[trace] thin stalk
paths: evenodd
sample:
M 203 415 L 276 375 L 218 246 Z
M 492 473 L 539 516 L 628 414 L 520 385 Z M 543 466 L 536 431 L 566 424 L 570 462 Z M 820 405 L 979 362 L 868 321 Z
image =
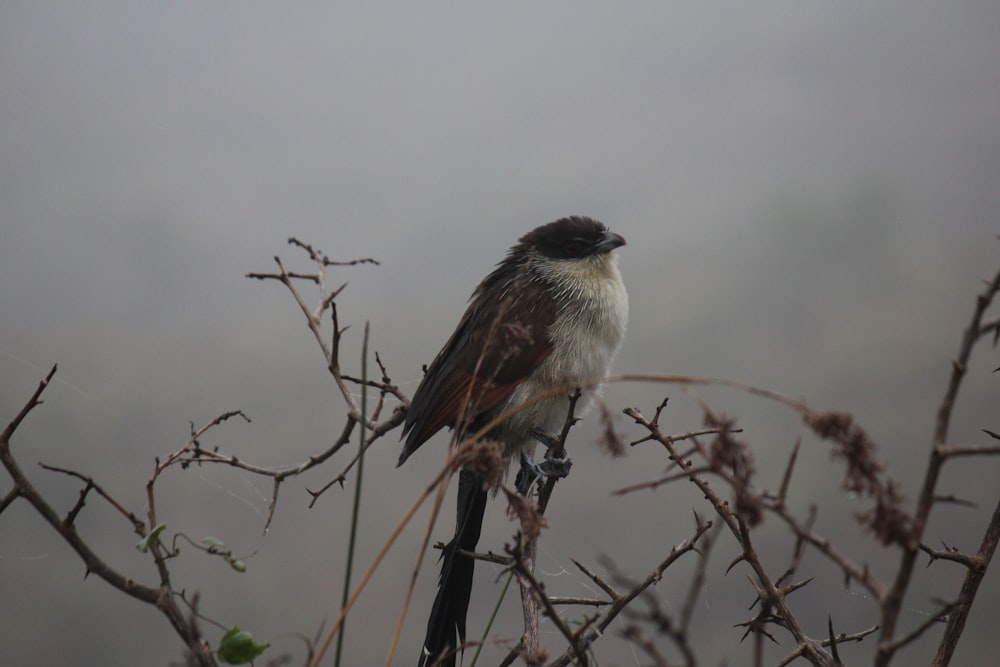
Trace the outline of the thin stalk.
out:
M 494 607 L 483 632 L 481 640 L 470 662 L 470 667 L 474 667 L 486 642 L 490 632 L 513 578 L 513 573 L 509 573 L 503 588 Z
M 366 322 L 364 332 L 361 365 L 361 427 L 359 431 L 359 449 L 356 468 L 356 483 L 352 511 L 348 550 L 343 589 L 342 606 L 344 613 L 344 618 L 339 630 L 335 655 L 335 666 L 340 667 L 341 663 L 342 649 L 346 623 L 346 609 L 348 605 L 351 588 L 351 579 L 356 543 L 358 521 L 360 510 L 365 448 L 367 416 L 367 382 L 368 378 L 367 363 L 369 332 L 369 323 Z

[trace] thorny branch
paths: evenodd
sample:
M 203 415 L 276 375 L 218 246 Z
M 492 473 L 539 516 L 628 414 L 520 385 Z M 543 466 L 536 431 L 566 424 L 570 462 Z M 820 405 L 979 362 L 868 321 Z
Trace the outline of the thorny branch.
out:
M 32 396 L 0 436 L 0 461 L 11 476 L 17 496 L 27 501 L 38 513 L 69 545 L 83 561 L 88 575 L 93 574 L 127 595 L 153 606 L 162 612 L 189 650 L 193 660 L 203 667 L 216 665 L 213 656 L 176 603 L 165 564 L 165 554 L 161 544 L 155 542 L 151 547 L 160 576 L 160 586 L 147 586 L 125 576 L 107 564 L 91 547 L 77 531 L 75 520 L 89 491 L 98 488 L 89 478 L 78 476 L 87 482 L 76 505 L 67 515 L 61 517 L 33 486 L 15 459 L 11 450 L 11 439 L 17 429 L 30 412 L 42 403 L 41 396 L 55 374 L 57 366 L 53 366 Z M 122 511 L 139 533 L 144 534 L 131 513 Z M 100 489 L 102 498 L 107 495 Z
M 696 551 L 698 542 L 707 531 L 712 527 L 712 523 L 703 521 L 695 514 L 696 526 L 692 535 L 671 549 L 668 555 L 640 582 L 633 584 L 627 592 L 620 593 L 608 584 L 577 564 L 584 573 L 609 595 L 610 605 L 598 618 L 593 619 L 578 630 L 576 641 L 560 656 L 548 665 L 550 667 L 565 667 L 571 663 L 575 655 L 581 650 L 585 650 L 601 637 L 614 620 L 623 612 L 628 605 L 653 585 L 661 580 L 664 572 L 685 554 Z
M 669 473 L 650 481 L 630 485 L 616 493 L 629 493 L 687 479 L 697 484 L 743 549 L 733 564 L 744 562 L 753 568 L 759 615 L 742 625 L 756 633 L 755 664 L 762 664 L 761 639 L 771 636 L 765 627 L 775 623 L 792 633 L 798 646 L 781 664 L 802 656 L 814 664 L 840 664 L 835 645 L 879 633 L 875 665 L 888 665 L 897 651 L 943 621 L 947 623 L 933 665 L 948 665 L 979 586 L 1000 540 L 1000 501 L 996 506 L 976 555 L 964 554 L 947 545 L 939 552 L 923 544 L 922 539 L 931 508 L 938 503 L 965 503 L 962 499 L 936 492 L 941 467 L 949 460 L 960 457 L 1000 454 L 998 446 L 956 446 L 947 444 L 948 427 L 961 383 L 968 368 L 972 349 L 980 339 L 991 335 L 995 345 L 1000 337 L 1000 319 L 983 323 L 984 314 L 1000 290 L 1000 272 L 977 298 L 971 322 L 965 330 L 945 395 L 937 414 L 928 466 L 914 513 L 904 510 L 899 488 L 875 457 L 875 445 L 848 414 L 815 412 L 803 404 L 763 391 L 751 392 L 777 400 L 797 411 L 818 436 L 835 444 L 834 457 L 846 463 L 845 488 L 875 501 L 875 507 L 857 517 L 883 544 L 896 546 L 902 553 L 900 566 L 890 587 L 830 542 L 813 531 L 817 508 L 811 508 L 808 520 L 800 522 L 784 504 L 800 444 L 794 446 L 776 496 L 754 491 L 749 485 L 749 476 L 739 474 L 739 465 L 746 466 L 745 447 L 731 440 L 732 429 L 723 429 L 710 450 L 695 437 L 695 449 L 680 453 L 672 444 L 677 440 L 661 433 L 658 420 L 667 402 L 658 405 L 653 419 L 644 419 L 636 409 L 625 410 L 647 433 L 634 442 L 660 441 L 669 452 Z M 833 636 L 831 619 L 830 638 L 820 641 L 805 637 L 784 597 L 803 584 L 785 587 L 808 545 L 842 570 L 846 584 L 855 579 L 868 590 L 881 608 L 881 625 L 847 635 Z M 958 597 L 904 637 L 895 637 L 900 608 L 911 580 L 916 557 L 922 551 L 934 561 L 947 560 L 966 566 L 966 577 Z M 791 530 L 797 540 L 790 567 L 773 583 L 762 568 L 751 541 L 751 530 L 761 510 L 777 515 Z M 720 477 L 736 496 L 733 507 L 716 494 L 705 478 Z M 630 636 L 648 653 L 648 635 L 633 629 Z M 717 424 L 720 420 L 703 404 L 707 422 Z M 991 438 L 1000 438 L 994 431 L 983 429 Z
M 705 447 L 698 438 L 694 438 L 698 453 L 710 466 L 712 474 L 723 478 L 734 491 L 736 497 L 735 510 L 718 494 L 705 478 L 705 474 L 696 471 L 690 459 L 680 455 L 671 437 L 661 431 L 659 423 L 645 418 L 633 407 L 624 411 L 667 449 L 671 462 L 683 468 L 726 525 L 741 547 L 741 552 L 733 564 L 742 561 L 750 566 L 756 578 L 750 580 L 756 588 L 761 610 L 757 617 L 747 624 L 748 631 L 753 631 L 758 644 L 766 634 L 766 624 L 776 623 L 791 633 L 807 659 L 818 665 L 833 665 L 832 659 L 820 646 L 818 641 L 810 639 L 801 627 L 787 603 L 786 595 L 795 589 L 780 588 L 769 576 L 751 540 L 750 527 L 761 521 L 760 513 L 763 507 L 759 495 L 755 495 L 749 487 L 749 478 L 745 473 L 751 469 L 745 445 L 733 439 L 726 422 L 708 412 L 705 420 L 721 429 L 717 434 L 711 450 Z
M 526 542 L 516 548 L 515 563 L 521 597 L 525 631 L 520 644 L 520 650 L 527 656 L 534 656 L 540 653 L 539 616 L 539 608 L 545 608 L 547 616 L 554 617 L 553 621 L 572 644 L 572 639 L 556 614 L 549 600 L 541 593 L 533 576 L 537 555 L 539 531 L 532 529 L 525 532 Z M 571 428 L 579 421 L 575 415 L 577 403 L 583 392 L 578 388 L 569 397 L 567 415 L 560 433 L 546 453 L 546 458 L 560 459 L 566 456 L 565 444 Z M 535 510 L 540 525 L 557 481 L 553 476 L 543 481 L 539 481 L 537 503 Z M 579 652 L 582 666 L 587 664 L 585 652 Z M 515 543 L 520 544 L 520 533 L 515 538 Z
M 236 416 L 251 421 L 242 411 L 236 410 L 221 415 L 197 430 L 193 426 L 188 440 L 178 449 L 162 459 L 156 458 L 152 475 L 146 483 L 147 521 L 143 521 L 125 507 L 92 478 L 62 467 L 40 464 L 43 469 L 72 477 L 83 482 L 77 501 L 63 517 L 54 510 L 29 481 L 11 451 L 11 438 L 29 413 L 42 403 L 41 396 L 57 370 L 54 366 L 25 405 L 0 435 L 0 460 L 13 479 L 13 487 L 0 501 L 0 513 L 19 498 L 28 501 L 76 552 L 84 563 L 88 574 L 94 574 L 128 595 L 157 607 L 167 618 L 189 650 L 189 659 L 194 665 L 216 665 L 212 650 L 199 634 L 196 604 L 189 604 L 172 583 L 167 562 L 177 551 L 168 551 L 159 538 L 162 529 L 157 512 L 155 485 L 160 476 L 170 467 L 220 463 L 273 479 L 273 490 L 265 531 L 273 518 L 281 483 L 324 462 L 349 441 L 354 425 L 361 422 L 360 412 L 348 388 L 348 383 L 362 384 L 360 380 L 341 376 L 336 354 L 343 330 L 337 326 L 335 300 L 345 286 L 325 293 L 325 267 L 378 262 L 368 259 L 340 262 L 331 260 L 310 246 L 291 239 L 290 243 L 304 249 L 318 266 L 316 274 L 288 272 L 280 258 L 274 258 L 281 272 L 274 274 L 248 274 L 253 278 L 278 280 L 288 288 L 305 315 L 310 329 L 316 337 L 344 398 L 351 408 L 342 434 L 327 450 L 311 457 L 295 467 L 278 470 L 260 467 L 214 449 L 203 449 L 201 440 L 209 430 Z M 134 531 L 144 539 L 142 543 L 152 556 L 159 578 L 159 586 L 147 586 L 123 575 L 103 561 L 77 532 L 76 520 L 92 494 L 99 496 L 128 521 Z M 382 376 L 380 381 L 363 383 L 379 390 L 379 399 L 370 421 L 365 425 L 371 432 L 369 444 L 401 423 L 406 409 L 398 409 L 386 420 L 378 422 L 386 396 L 392 395 L 405 406 L 406 398 L 392 383 L 379 359 Z M 319 286 L 321 293 L 320 304 L 311 313 L 295 286 L 295 280 L 306 280 Z M 334 332 L 332 349 L 324 344 L 320 323 L 322 315 L 328 310 L 333 314 Z M 211 546 L 206 548 L 193 544 L 204 552 L 226 554 Z M 187 617 L 176 601 L 182 601 L 191 612 Z
M 533 571 L 537 542 L 555 480 L 540 482 L 534 499 L 507 494 L 521 527 L 508 556 L 478 555 L 508 567 L 520 580 L 527 632 L 505 663 L 521 657 L 533 665 L 545 658 L 537 635 L 539 614 L 550 619 L 567 646 L 549 665 L 589 664 L 591 648 L 617 618 L 627 620 L 620 634 L 658 665 L 671 664 L 657 641 L 666 637 L 689 667 L 696 664 L 696 648 L 690 642 L 690 628 L 713 548 L 726 533 L 740 548 L 729 569 L 741 564 L 749 568 L 748 582 L 754 591 L 756 615 L 736 625 L 752 636 L 753 664 L 762 665 L 764 643 L 774 641 L 774 626 L 788 633 L 796 644 L 777 664 L 786 665 L 801 657 L 816 665 L 841 664 L 838 646 L 879 633 L 875 665 L 887 666 L 901 649 L 943 623 L 945 627 L 933 665 L 946 665 L 950 661 L 983 578 L 1000 540 L 1000 501 L 995 508 L 976 553 L 968 555 L 945 543 L 940 551 L 927 546 L 923 535 L 933 506 L 967 502 L 936 490 L 944 463 L 965 457 L 997 455 L 1000 446 L 949 444 L 948 431 L 961 384 L 968 371 L 973 347 L 984 338 L 1000 339 L 1000 319 L 984 319 L 1000 288 L 1000 271 L 977 297 L 972 319 L 966 327 L 935 422 L 927 470 L 913 512 L 904 509 L 902 491 L 877 458 L 875 444 L 849 414 L 818 412 L 780 394 L 730 381 L 674 376 L 624 376 L 620 379 L 728 386 L 785 405 L 798 413 L 813 432 L 831 444 L 835 459 L 845 466 L 844 487 L 871 501 L 873 506 L 857 518 L 881 543 L 901 551 L 900 566 L 889 586 L 816 531 L 817 507 L 811 507 L 803 521 L 785 504 L 800 446 L 794 445 L 775 495 L 755 488 L 752 450 L 735 436 L 741 432 L 731 420 L 718 416 L 701 401 L 706 427 L 671 436 L 660 430 L 660 418 L 668 403 L 664 398 L 650 420 L 632 407 L 625 411 L 643 431 L 631 444 L 658 442 L 669 457 L 665 473 L 655 479 L 631 484 L 616 494 L 634 493 L 688 480 L 697 487 L 721 521 L 705 521 L 695 513 L 695 530 L 640 581 L 631 580 L 605 559 L 612 584 L 573 559 L 573 563 L 608 599 L 550 597 Z M 367 447 L 403 422 L 409 399 L 393 384 L 379 356 L 380 380 L 363 379 L 342 372 L 339 353 L 346 329 L 339 324 L 336 299 L 347 284 L 326 290 L 327 267 L 378 263 L 371 259 L 336 262 L 310 245 L 291 238 L 288 243 L 305 251 L 316 266 L 314 273 L 290 272 L 276 256 L 277 273 L 248 273 L 249 278 L 280 281 L 292 295 L 317 342 L 347 410 L 345 425 L 330 447 L 293 467 L 277 470 L 260 467 L 200 444 L 207 432 L 233 416 L 249 420 L 241 411 L 226 412 L 191 434 L 185 444 L 162 460 L 157 459 L 147 487 L 148 514 L 145 522 L 124 507 L 93 478 L 56 466 L 42 465 L 43 469 L 76 478 L 83 484 L 75 503 L 63 516 L 56 512 L 32 485 L 12 454 L 11 440 L 18 427 L 41 402 L 41 396 L 57 370 L 54 366 L 0 436 L 0 460 L 11 476 L 13 486 L 0 500 L 0 513 L 17 500 L 27 500 L 79 555 L 87 570 L 128 595 L 159 608 L 188 648 L 193 664 L 215 665 L 215 657 L 198 629 L 197 594 L 192 604 L 172 584 L 166 562 L 173 554 L 156 538 L 148 544 L 159 579 L 158 586 L 147 586 L 125 577 L 106 564 L 77 533 L 76 519 L 94 496 L 111 505 L 143 539 L 155 533 L 159 524 L 154 484 L 169 467 L 222 463 L 273 480 L 273 490 L 265 531 L 271 523 L 281 483 L 327 461 L 351 440 L 355 427 L 361 424 Z M 838 567 L 846 584 L 856 580 L 879 606 L 880 625 L 837 634 L 831 617 L 825 639 L 809 637 L 797 619 L 790 597 L 813 580 L 794 580 L 805 551 L 812 550 Z M 899 613 L 921 551 L 934 563 L 948 560 L 965 568 L 966 576 L 958 595 L 906 634 L 898 634 Z M 766 513 L 779 518 L 795 539 L 788 565 L 776 579 L 770 575 L 754 545 L 754 530 Z M 690 551 L 699 557 L 677 618 L 667 613 L 649 590 L 673 563 Z M 571 395 L 566 420 L 548 455 L 563 456 L 580 391 Z M 454 461 L 466 461 L 489 448 L 479 443 L 490 427 L 456 449 Z M 357 389 L 378 391 L 376 407 L 364 421 L 354 393 Z M 619 454 L 623 447 L 605 410 L 602 415 L 608 449 Z M 303 280 L 319 289 L 318 305 L 310 309 L 297 286 Z M 578 605 L 591 611 L 572 623 L 560 616 L 557 606 Z M 312 495 L 312 504 L 330 487 L 343 483 L 355 460 Z M 447 478 L 447 469 L 427 489 L 424 499 Z M 398 406 L 385 418 L 383 412 L 390 397 Z M 327 316 L 333 331 L 326 337 L 323 324 Z M 722 493 L 708 481 L 722 481 Z M 989 438 L 1000 439 L 996 432 L 984 429 Z M 636 600 L 644 600 L 645 610 L 637 610 Z
M 380 264 L 376 260 L 368 258 L 344 262 L 333 260 L 311 245 L 290 237 L 289 244 L 304 249 L 316 266 L 316 273 L 302 274 L 289 272 L 280 258 L 273 258 L 280 269 L 277 273 L 249 273 L 246 277 L 261 280 L 277 280 L 287 288 L 306 319 L 307 324 L 322 352 L 328 368 L 348 408 L 347 421 L 340 435 L 328 449 L 293 468 L 269 474 L 275 479 L 268 521 L 268 526 L 273 515 L 280 485 L 284 480 L 298 475 L 326 461 L 350 441 L 355 425 L 362 423 L 361 411 L 349 384 L 378 388 L 378 399 L 364 428 L 371 433 L 366 438 L 366 449 L 375 441 L 402 423 L 409 400 L 391 380 L 380 357 L 375 356 L 382 375 L 381 380 L 364 382 L 360 379 L 343 373 L 341 369 L 340 350 L 343 335 L 347 327 L 340 327 L 336 298 L 346 286 L 346 282 L 330 292 L 326 291 L 326 268 L 330 266 L 348 266 L 362 264 Z M 318 285 L 320 297 L 318 305 L 310 310 L 295 284 L 295 280 L 305 280 Z M 312 497 L 311 507 L 322 494 L 335 485 L 342 486 L 348 473 L 356 461 L 356 455 L 343 471 L 318 490 L 309 492 Z M 391 394 L 400 403 L 388 418 L 379 423 L 386 399 Z M 332 327 L 329 346 L 322 330 L 322 319 L 328 311 Z

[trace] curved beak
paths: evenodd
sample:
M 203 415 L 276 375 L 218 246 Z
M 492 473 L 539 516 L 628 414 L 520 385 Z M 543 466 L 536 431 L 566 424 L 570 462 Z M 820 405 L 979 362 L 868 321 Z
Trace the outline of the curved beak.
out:
M 626 240 L 620 235 L 610 231 L 606 231 L 601 240 L 595 247 L 595 252 L 600 253 L 609 252 L 621 246 L 626 245 Z

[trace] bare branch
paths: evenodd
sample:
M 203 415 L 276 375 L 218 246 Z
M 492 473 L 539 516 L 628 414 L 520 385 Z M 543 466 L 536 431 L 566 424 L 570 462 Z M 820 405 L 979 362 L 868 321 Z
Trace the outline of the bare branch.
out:
M 943 667 L 949 663 L 962 633 L 973 603 L 983 578 L 1000 542 L 1000 501 L 998 501 L 977 553 L 971 562 L 958 598 L 947 618 L 946 628 L 934 660 L 933 665 Z
M 970 322 L 963 334 L 957 357 L 953 363 L 950 379 L 936 416 L 931 449 L 923 484 L 913 518 L 912 539 L 905 547 L 894 583 L 883 601 L 882 625 L 875 667 L 887 667 L 898 645 L 893 641 L 900 610 L 910 582 L 929 514 L 934 504 L 935 492 L 942 466 L 946 458 L 942 451 L 947 441 L 950 422 L 956 400 L 975 344 L 980 338 L 985 313 L 1000 289 L 1000 270 L 977 297 Z M 953 652 L 972 601 L 963 595 L 960 599 L 958 610 L 959 619 L 949 622 L 950 632 L 946 633 L 938 652 L 939 664 L 946 664 Z M 963 587 L 963 594 L 974 594 L 983 575 L 973 576 L 971 570 Z M 989 544 L 991 532 L 1000 532 L 1000 515 L 995 512 L 983 546 Z
M 0 435 L 0 448 L 9 449 L 11 437 L 29 413 L 36 407 L 42 404 L 41 396 L 55 374 L 57 369 L 57 364 L 53 366 L 45 377 L 39 384 L 35 391 L 19 412 Z
M 942 458 L 953 458 L 969 456 L 983 456 L 996 455 L 1000 454 L 1000 446 L 943 446 L 939 448 L 939 453 Z M 995 438 L 997 434 L 983 428 L 986 433 Z
M 163 561 L 162 547 L 156 544 L 151 548 L 161 576 L 161 585 L 157 587 L 146 586 L 122 574 L 110 566 L 94 552 L 77 531 L 74 519 L 82 508 L 82 503 L 88 491 L 97 486 L 88 481 L 77 503 L 66 518 L 61 518 L 30 482 L 13 456 L 10 446 L 11 437 L 27 415 L 41 403 L 40 397 L 57 370 L 54 366 L 18 414 L 0 435 L 0 461 L 12 477 L 18 497 L 25 499 L 37 512 L 67 543 L 84 563 L 88 575 L 93 574 L 127 595 L 153 606 L 162 612 L 190 651 L 194 661 L 203 667 L 210 667 L 216 664 L 211 652 L 205 649 L 198 634 L 191 631 L 191 627 L 174 601 L 169 587 L 164 580 L 166 571 Z
M 699 521 L 693 535 L 671 549 L 669 554 L 643 581 L 636 583 L 626 594 L 617 594 L 610 586 L 598 584 L 612 597 L 611 606 L 583 632 L 577 632 L 575 645 L 571 645 L 561 656 L 549 664 L 549 667 L 567 667 L 575 658 L 578 650 L 585 650 L 602 635 L 619 614 L 637 597 L 652 585 L 661 579 L 664 571 L 685 554 L 696 550 L 696 544 L 705 532 L 711 528 L 712 523 Z M 596 582 L 599 580 L 578 564 L 576 564 Z
M 776 503 L 776 507 L 784 507 L 788 489 L 791 479 L 792 474 L 801 444 L 801 438 L 799 438 L 793 448 L 786 466 L 777 498 Z
M 929 556 L 928 567 L 937 560 L 945 560 L 959 563 L 970 569 L 974 569 L 978 564 L 976 558 L 961 553 L 954 547 L 944 545 L 944 550 L 940 551 L 934 550 L 922 543 L 919 549 Z
M 146 535 L 145 524 L 133 513 L 125 509 L 122 505 L 91 478 L 83 475 L 77 472 L 62 468 L 39 463 L 43 469 L 68 475 L 84 481 L 86 490 L 93 490 L 132 524 L 134 532 L 143 537 Z M 75 518 L 77 512 L 71 512 L 72 516 L 67 518 L 72 522 L 72 518 Z

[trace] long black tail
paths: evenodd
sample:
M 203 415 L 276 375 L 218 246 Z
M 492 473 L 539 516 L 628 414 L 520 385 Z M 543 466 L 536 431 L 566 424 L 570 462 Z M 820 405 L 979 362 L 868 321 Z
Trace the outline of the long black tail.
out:
M 487 498 L 480 475 L 463 469 L 459 475 L 456 532 L 454 538 L 444 549 L 438 590 L 428 622 L 426 637 L 418 666 L 439 665 L 443 667 L 455 667 L 457 647 L 464 643 L 466 635 L 466 618 L 472 589 L 475 560 L 460 554 L 457 550 L 474 551 L 479 539 Z

